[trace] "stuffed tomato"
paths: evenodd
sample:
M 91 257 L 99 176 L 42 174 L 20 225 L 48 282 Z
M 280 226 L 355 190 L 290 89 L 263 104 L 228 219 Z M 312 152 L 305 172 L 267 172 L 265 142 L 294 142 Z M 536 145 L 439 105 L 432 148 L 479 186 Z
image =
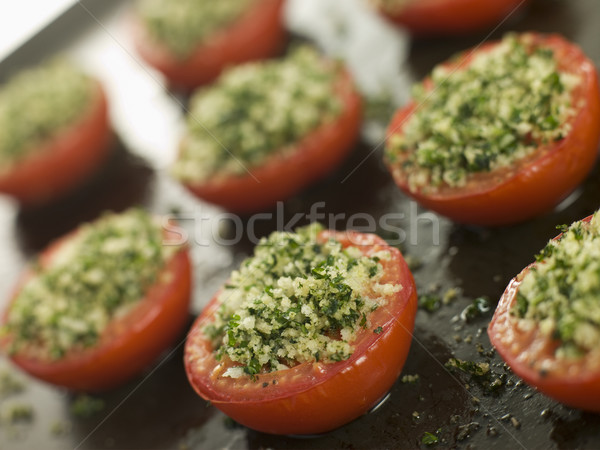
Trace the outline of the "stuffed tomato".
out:
M 278 434 L 312 434 L 325 432 L 345 424 L 365 413 L 385 395 L 400 374 L 409 350 L 417 307 L 415 283 L 400 252 L 375 235 L 352 232 L 331 232 L 314 225 L 291 233 L 274 233 L 260 242 L 253 256 L 244 262 L 198 317 L 188 336 L 185 349 L 185 365 L 189 380 L 198 394 L 241 424 L 263 432 Z
M 100 84 L 65 62 L 53 61 L 19 73 L 0 88 L 0 191 L 13 197 L 24 206 L 35 206 L 53 201 L 77 188 L 101 166 L 110 152 L 111 129 L 108 121 L 106 97 Z
M 99 391 L 113 388 L 137 375 L 169 347 L 182 330 L 189 316 L 191 272 L 187 248 L 164 244 L 174 237 L 162 229 L 160 223 L 141 210 L 134 209 L 120 214 L 107 214 L 94 223 L 84 225 L 49 246 L 24 275 L 3 317 L 1 346 L 16 365 L 33 376 L 50 383 L 78 391 Z
M 496 27 L 509 17 L 517 14 L 522 7 L 526 4 L 528 0 L 488 0 L 484 1 L 476 0 L 373 0 L 375 7 L 388 19 L 405 27 L 417 35 L 452 35 L 463 34 L 487 28 L 491 29 Z
M 134 35 L 137 50 L 146 61 L 164 74 L 169 81 L 177 86 L 189 89 L 211 82 L 227 67 L 246 62 L 274 56 L 283 48 L 286 33 L 283 24 L 283 0 L 142 0 L 136 5 Z
M 322 57 L 308 47 L 300 47 L 283 60 L 251 64 L 237 67 L 224 74 L 213 86 L 197 91 L 192 98 L 187 121 L 187 130 L 181 142 L 179 155 L 172 172 L 192 193 L 202 199 L 238 213 L 250 213 L 273 206 L 278 201 L 287 199 L 314 181 L 325 176 L 339 164 L 351 150 L 360 133 L 361 100 L 348 73 L 338 64 Z
M 570 406 L 600 413 L 600 276 L 600 212 L 564 228 L 563 234 L 550 241 L 537 257 L 537 261 L 526 268 L 510 282 L 499 303 L 488 331 L 492 344 L 515 373 L 544 394 Z
M 435 69 L 429 79 L 416 87 L 414 100 L 397 112 L 389 128 L 385 160 L 398 186 L 423 205 L 458 222 L 487 225 L 499 225 L 519 222 L 549 211 L 583 181 L 595 163 L 600 135 L 600 94 L 595 66 L 579 48 L 557 35 L 526 34 L 508 35 L 501 41 L 484 44 Z

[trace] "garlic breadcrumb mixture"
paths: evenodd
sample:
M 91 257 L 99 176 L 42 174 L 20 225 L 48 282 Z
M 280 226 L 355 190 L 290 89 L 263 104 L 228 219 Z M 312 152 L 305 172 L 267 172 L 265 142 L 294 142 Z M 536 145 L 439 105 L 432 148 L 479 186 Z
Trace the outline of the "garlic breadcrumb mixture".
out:
M 600 336 L 600 212 L 596 212 L 589 223 L 577 222 L 565 228 L 560 240 L 551 240 L 537 257 L 538 263 L 530 268 L 523 278 L 518 290 L 516 302 L 512 312 L 519 320 L 519 328 L 526 330 L 537 326 L 544 335 L 561 342 L 556 355 L 562 357 L 579 357 L 597 348 Z
M 338 116 L 342 108 L 341 102 L 335 92 L 335 83 L 339 75 L 340 66 L 325 60 L 309 47 L 304 46 L 293 50 L 286 59 L 246 64 L 230 69 L 212 86 L 196 91 L 191 100 L 191 105 L 187 120 L 187 131 L 180 148 L 180 155 L 173 168 L 174 176 L 184 181 L 203 181 L 212 177 L 228 174 L 246 174 L 247 170 L 260 165 L 272 154 L 283 153 L 300 139 L 326 122 Z
M 570 119 L 576 114 L 577 105 L 572 105 L 571 94 L 581 78 L 559 68 L 552 49 L 534 46 L 531 35 L 508 34 L 501 42 L 490 50 L 477 52 L 465 69 L 457 69 L 443 65 L 436 67 L 431 76 L 431 86 L 420 84 L 415 86 L 413 94 L 416 109 L 403 125 L 402 132 L 391 135 L 386 150 L 386 157 L 390 163 L 398 162 L 408 174 L 408 183 L 412 190 L 433 190 L 444 184 L 453 187 L 465 185 L 470 174 L 490 171 L 511 165 L 516 161 L 533 153 L 538 147 L 560 140 L 571 131 Z
M 139 209 L 132 209 L 120 214 L 107 214 L 94 223 L 83 225 L 74 237 L 62 245 L 53 256 L 49 264 L 33 266 L 33 275 L 24 285 L 11 305 L 6 323 L 1 332 L 11 336 L 12 351 L 26 350 L 46 359 L 59 359 L 72 349 L 80 349 L 94 346 L 110 321 L 126 313 L 144 297 L 149 286 L 156 282 L 164 264 L 176 247 L 162 246 L 162 227 L 147 213 Z
M 238 364 L 226 371 L 225 375 L 236 378 L 245 375 L 253 375 L 263 371 L 281 370 L 306 361 L 334 362 L 348 359 L 353 352 L 353 342 L 359 330 L 371 328 L 370 314 L 378 308 L 385 306 L 387 297 L 401 290 L 401 285 L 380 283 L 383 273 L 382 261 L 390 259 L 389 251 L 381 251 L 371 256 L 364 256 L 360 248 L 351 246 L 344 248 L 334 238 L 322 243 L 317 240 L 317 233 L 323 229 L 319 224 L 313 224 L 294 233 L 276 232 L 260 241 L 253 256 L 244 261 L 239 270 L 233 272 L 229 282 L 219 295 L 220 307 L 213 322 L 203 330 L 215 346 L 217 359 L 228 358 Z M 383 330 L 379 327 L 372 331 L 378 334 Z
M 56 59 L 26 70 L 17 74 L 0 87 L 0 171 L 10 169 L 13 164 L 37 149 L 39 145 L 52 138 L 63 129 L 77 122 L 89 107 L 94 95 L 94 84 L 92 79 L 64 60 Z
M 149 34 L 152 38 L 166 46 L 177 58 L 184 59 L 190 55 L 196 47 L 204 43 L 203 41 L 216 33 L 242 16 L 256 0 L 142 0 L 137 2 L 137 11 Z

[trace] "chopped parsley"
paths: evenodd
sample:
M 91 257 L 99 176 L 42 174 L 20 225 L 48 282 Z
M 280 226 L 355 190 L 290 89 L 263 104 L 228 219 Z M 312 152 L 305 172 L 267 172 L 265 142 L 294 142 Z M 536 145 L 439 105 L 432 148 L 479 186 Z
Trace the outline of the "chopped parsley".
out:
M 187 131 L 180 149 L 180 156 L 173 169 L 174 176 L 186 181 L 202 181 L 220 174 L 246 174 L 246 169 L 258 166 L 275 153 L 289 151 L 295 142 L 341 112 L 341 102 L 334 93 L 334 86 L 338 73 L 338 66 L 325 60 L 309 47 L 299 47 L 283 60 L 247 64 L 230 69 L 212 86 L 196 91 L 191 100 L 191 108 L 187 123 Z
M 358 247 L 343 248 L 339 242 L 332 239 L 325 242 L 317 242 L 317 234 L 323 227 L 315 224 L 308 227 L 298 229 L 296 233 L 276 232 L 260 241 L 253 256 L 243 262 L 239 270 L 232 272 L 229 289 L 223 290 L 218 299 L 222 304 L 212 323 L 205 327 L 204 332 L 213 343 L 218 360 L 226 358 L 236 363 L 224 373 L 234 378 L 287 368 L 305 361 L 333 362 L 348 359 L 353 352 L 352 344 L 359 330 L 370 328 L 370 313 L 385 304 L 387 296 L 401 289 L 400 285 L 379 283 L 383 274 L 381 262 L 390 257 L 389 252 L 381 251 L 371 256 L 364 256 Z
M 421 440 L 421 444 L 426 445 L 433 445 L 438 443 L 439 439 L 437 435 L 433 433 L 429 432 L 425 432 L 422 437 Z
M 441 308 L 442 304 L 442 300 L 439 295 L 433 294 L 423 294 L 418 297 L 418 306 L 422 309 L 426 310 L 426 311 L 431 313 L 436 311 Z
M 417 108 L 404 125 L 401 133 L 394 134 L 388 141 L 385 158 L 392 164 L 397 163 L 406 174 L 408 183 L 412 190 L 434 189 L 444 184 L 454 187 L 465 185 L 470 174 L 493 171 L 508 166 L 534 152 L 539 146 L 562 139 L 571 129 L 570 119 L 575 113 L 571 100 L 572 89 L 580 81 L 577 76 L 559 70 L 557 61 L 551 49 L 534 47 L 529 34 L 509 34 L 494 49 L 476 53 L 466 69 L 455 70 L 440 64 L 431 75 L 431 88 L 420 84 L 415 86 L 413 95 Z
M 4 369 L 0 369 L 0 401 L 7 397 L 23 392 L 25 388 L 25 384 L 21 379 L 16 377 L 13 373 L 9 371 Z
M 471 361 L 466 361 L 456 358 L 451 358 L 445 363 L 445 367 L 449 369 L 457 369 L 465 373 L 469 374 L 473 376 L 481 377 L 487 375 L 490 370 L 489 363 L 478 363 Z
M 92 347 L 97 343 L 104 329 L 112 319 L 121 315 L 143 298 L 148 287 L 156 281 L 171 248 L 162 246 L 162 232 L 160 226 L 145 211 L 133 209 L 121 214 L 107 214 L 94 223 L 83 225 L 74 237 L 64 243 L 52 256 L 51 262 L 33 265 L 34 274 L 25 284 L 12 304 L 2 332 L 11 336 L 11 351 L 24 350 L 45 359 L 59 359 L 72 349 Z
M 192 53 L 194 49 L 220 30 L 239 19 L 255 0 L 140 0 L 137 5 L 137 11 L 151 37 L 165 46 L 178 58 L 184 59 Z
M 480 317 L 491 311 L 490 303 L 488 299 L 484 297 L 478 297 L 473 300 L 471 304 L 470 304 L 464 308 L 460 315 L 461 319 L 466 322 L 471 322 Z
M 38 67 L 25 70 L 17 74 L 0 88 L 0 171 L 9 169 L 13 164 L 37 149 L 37 147 L 62 129 L 72 124 L 80 118 L 92 100 L 94 86 L 91 79 L 64 61 L 52 60 Z
M 506 374 L 499 374 L 491 370 L 489 363 L 485 362 L 466 361 L 456 358 L 450 358 L 444 365 L 446 369 L 456 372 L 461 372 L 470 376 L 470 379 L 480 385 L 486 395 L 498 395 L 505 384 Z
M 525 274 L 518 289 L 516 303 L 511 313 L 519 319 L 519 326 L 524 329 L 529 329 L 537 325 L 541 333 L 549 338 L 561 341 L 556 356 L 563 357 L 576 357 L 581 356 L 597 348 L 600 337 L 600 213 L 596 212 L 589 223 L 577 222 L 564 229 L 560 240 L 551 240 L 538 256 L 538 263 Z
M 34 417 L 34 412 L 33 408 L 30 404 L 26 403 L 18 402 L 13 402 L 15 403 L 2 404 L 2 407 L 0 411 L 0 423 L 4 423 L 15 424 L 21 422 L 31 422 Z
M 73 416 L 84 419 L 92 417 L 103 410 L 105 406 L 105 403 L 103 399 L 85 394 L 78 394 L 73 400 L 70 405 L 70 411 Z

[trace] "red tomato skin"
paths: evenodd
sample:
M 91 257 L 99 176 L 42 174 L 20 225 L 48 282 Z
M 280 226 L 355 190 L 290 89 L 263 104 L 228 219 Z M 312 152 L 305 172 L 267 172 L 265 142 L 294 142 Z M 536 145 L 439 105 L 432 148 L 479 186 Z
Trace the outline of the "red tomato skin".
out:
M 287 370 L 261 374 L 255 382 L 226 380 L 218 375 L 218 362 L 213 358 L 211 345 L 201 332 L 206 320 L 213 315 L 218 307 L 215 296 L 196 321 L 188 337 L 185 353 L 186 372 L 193 387 L 200 396 L 241 424 L 265 433 L 294 435 L 323 433 L 341 426 L 364 414 L 378 402 L 392 386 L 401 372 L 409 350 L 417 307 L 417 296 L 414 281 L 408 267 L 397 249 L 388 247 L 380 237 L 352 232 L 345 233 L 325 232 L 321 237 L 334 236 L 345 245 L 360 243 L 365 246 L 365 253 L 388 248 L 393 253 L 392 261 L 386 267 L 388 281 L 397 280 L 402 282 L 403 289 L 393 296 L 384 313 L 386 323 L 381 323 L 383 330 L 379 335 L 374 334 L 375 323 L 358 338 L 355 351 L 349 360 L 331 364 L 317 363 L 304 363 Z M 206 371 L 198 371 L 198 367 L 204 367 Z
M 533 263 L 511 280 L 500 300 L 488 329 L 490 341 L 515 374 L 544 394 L 566 405 L 588 411 L 600 412 L 600 362 L 596 359 L 585 357 L 578 360 L 560 361 L 553 356 L 560 342 L 543 337 L 537 328 L 526 332 L 516 327 L 516 320 L 509 314 L 516 301 L 517 294 L 522 278 L 537 263 Z M 542 370 L 542 366 L 546 368 L 545 374 Z M 590 221 L 591 216 L 583 220 Z
M 107 158 L 111 150 L 110 142 L 112 135 L 108 117 L 106 96 L 101 85 L 97 83 L 97 92 L 88 110 L 80 119 L 45 142 L 36 150 L 24 158 L 8 171 L 0 174 L 0 192 L 13 196 L 25 207 L 33 207 L 51 202 L 74 190 L 98 169 Z
M 575 89 L 573 97 L 582 106 L 572 122 L 572 131 L 561 141 L 540 147 L 531 155 L 509 168 L 496 170 L 492 172 L 472 175 L 466 186 L 454 188 L 444 187 L 432 194 L 410 189 L 400 164 L 387 163 L 397 185 L 408 195 L 412 197 L 422 205 L 459 223 L 491 226 L 514 224 L 537 216 L 549 211 L 576 188 L 590 172 L 596 160 L 600 138 L 600 92 L 597 72 L 594 65 L 579 48 L 558 35 L 545 35 L 530 33 L 536 44 L 552 48 L 557 56 L 560 68 L 573 70 L 582 77 L 582 84 Z M 396 113 L 389 127 L 388 136 L 402 131 L 402 126 L 418 106 L 411 102 Z M 468 64 L 474 53 L 491 49 L 497 43 L 492 43 L 464 54 L 459 61 L 449 64 L 449 68 L 462 67 Z
M 405 27 L 415 34 L 423 36 L 460 35 L 500 25 L 505 19 L 522 9 L 527 0 L 415 0 L 406 5 L 402 10 L 396 13 L 382 11 L 383 15 L 393 22 Z
M 90 392 L 103 392 L 117 387 L 138 375 L 172 344 L 182 331 L 189 317 L 189 307 L 191 291 L 191 267 L 188 250 L 184 247 L 168 260 L 159 277 L 159 281 L 150 287 L 144 299 L 124 317 L 110 323 L 108 327 L 103 333 L 97 346 L 84 350 L 71 352 L 61 359 L 51 361 L 33 357 L 22 352 L 9 355 L 13 363 L 29 374 L 43 381 L 75 391 Z M 51 244 L 40 256 L 40 263 L 47 261 L 76 231 Z M 19 285 L 23 285 L 32 274 L 27 271 Z M 165 231 L 164 236 L 167 241 L 170 232 Z
M 283 24 L 283 14 L 284 0 L 258 0 L 240 19 L 199 45 L 187 59 L 179 59 L 167 48 L 150 37 L 139 20 L 133 19 L 133 36 L 136 49 L 145 61 L 163 74 L 174 86 L 188 90 L 209 83 L 218 77 L 225 68 L 246 62 L 263 59 L 277 55 L 283 48 L 286 38 L 286 31 Z
M 325 176 L 343 161 L 359 138 L 362 113 L 362 103 L 349 74 L 344 72 L 336 91 L 343 103 L 341 114 L 333 120 L 323 124 L 296 143 L 291 151 L 271 156 L 264 165 L 249 169 L 251 171 L 241 175 L 218 176 L 201 183 L 184 183 L 185 187 L 196 196 L 211 203 L 219 205 L 230 211 L 245 214 L 263 210 L 273 206 L 279 201 L 289 198 L 311 183 Z

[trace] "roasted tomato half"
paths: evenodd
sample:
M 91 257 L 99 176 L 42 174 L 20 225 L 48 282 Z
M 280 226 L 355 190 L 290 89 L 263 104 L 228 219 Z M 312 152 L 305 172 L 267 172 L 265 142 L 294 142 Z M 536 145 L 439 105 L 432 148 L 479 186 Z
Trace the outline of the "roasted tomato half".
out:
M 297 193 L 314 181 L 324 177 L 343 161 L 359 138 L 361 118 L 361 100 L 349 73 L 337 64 L 320 56 L 313 49 L 301 47 L 283 59 L 236 67 L 226 73 L 211 87 L 198 91 L 192 98 L 187 133 L 182 140 L 179 156 L 172 173 L 197 197 L 237 213 L 250 213 L 271 207 Z
M 490 340 L 500 355 L 517 375 L 546 395 L 570 406 L 600 413 L 600 350 L 598 338 L 600 331 L 598 316 L 599 277 L 597 252 L 600 247 L 599 213 L 591 216 L 564 229 L 563 233 L 549 242 L 537 257 L 537 261 L 526 268 L 510 282 L 501 298 L 488 329 Z
M 149 264 L 152 252 L 158 251 L 157 246 L 179 238 L 174 231 L 159 230 L 160 244 L 140 241 L 137 249 L 130 247 L 123 236 L 104 231 L 104 236 L 94 237 L 105 240 L 100 243 L 101 253 L 73 255 L 74 243 L 84 231 L 80 228 L 53 243 L 39 255 L 35 263 L 23 276 L 3 317 L 2 332 L 2 348 L 16 365 L 33 376 L 47 382 L 77 391 L 102 391 L 116 387 L 136 376 L 172 344 L 188 320 L 191 284 L 191 268 L 187 249 L 183 247 L 172 247 L 157 273 L 149 275 L 155 279 L 142 286 L 140 298 L 130 298 L 127 304 L 118 304 L 124 296 L 135 297 L 139 294 L 135 280 L 127 278 L 133 267 Z M 22 295 L 36 296 L 41 301 L 19 304 Z M 120 267 L 119 273 L 107 273 L 106 268 L 112 264 Z M 99 258 L 112 259 L 110 264 L 94 264 Z M 105 326 L 94 327 L 96 321 L 106 321 Z M 71 267 L 53 271 L 57 266 L 66 264 Z M 86 307 L 86 302 L 100 307 Z M 136 224 L 138 236 L 143 232 Z M 144 212 L 128 212 L 130 216 Z
M 419 101 L 412 101 L 396 113 L 389 128 L 386 155 L 386 162 L 398 186 L 421 204 L 458 222 L 486 225 L 500 225 L 514 223 L 534 217 L 550 210 L 577 187 L 589 173 L 596 160 L 600 135 L 600 94 L 595 66 L 579 48 L 559 36 L 526 33 L 521 35 L 509 35 L 501 41 L 489 43 L 467 52 L 435 69 L 432 75 L 417 90 Z M 437 103 L 436 109 L 430 109 L 430 102 Z
M 382 14 L 392 21 L 401 25 L 418 35 L 450 35 L 467 33 L 498 25 L 506 18 L 514 14 L 525 4 L 527 0 L 490 0 L 483 2 L 476 0 L 376 0 L 375 3 Z
M 178 55 L 167 45 L 150 32 L 141 17 L 136 17 L 133 21 L 133 34 L 137 51 L 147 62 L 161 72 L 173 85 L 189 90 L 212 81 L 227 67 L 246 62 L 275 56 L 284 46 L 286 33 L 283 23 L 283 10 L 284 0 L 252 0 L 244 13 L 240 17 L 196 43 L 192 50 L 183 55 Z M 192 23 L 180 14 L 175 14 L 179 16 L 176 21 L 183 21 L 181 26 L 173 26 L 180 29 L 186 23 L 193 27 Z M 160 9 L 167 12 L 171 0 Z M 192 6 L 194 2 L 186 2 Z
M 93 97 L 85 112 L 72 123 L 41 142 L 34 144 L 36 148 L 28 151 L 26 155 L 0 172 L 0 192 L 13 196 L 25 207 L 32 207 L 56 200 L 79 186 L 101 166 L 110 153 L 112 133 L 108 117 L 106 96 L 101 85 L 96 83 Z
M 185 349 L 185 367 L 192 386 L 200 396 L 241 424 L 260 431 L 275 434 L 312 434 L 325 432 L 345 424 L 365 413 L 385 395 L 400 374 L 410 346 L 416 311 L 416 291 L 412 276 L 400 252 L 375 235 L 352 232 L 319 231 L 311 245 L 287 233 L 278 239 L 270 238 L 258 245 L 253 261 L 242 264 L 242 277 L 234 276 L 212 300 L 197 319 L 188 336 Z M 313 264 L 306 261 L 303 255 L 336 246 L 354 256 L 343 263 L 326 253 Z M 234 360 L 248 348 L 273 352 L 265 364 L 261 366 L 261 356 L 253 356 L 245 363 Z M 279 268 L 268 267 L 271 263 L 280 264 L 269 256 L 259 260 L 257 255 L 270 252 L 275 242 L 285 263 Z M 349 279 L 332 270 L 335 266 L 347 271 L 357 270 L 366 285 L 361 286 L 353 274 Z M 227 302 L 246 302 L 242 310 L 229 315 Z M 279 271 L 279 277 L 255 273 L 249 276 L 255 270 Z M 357 297 L 350 293 L 343 279 L 361 291 Z M 260 287 L 245 285 L 247 277 L 255 277 Z M 248 312 L 262 311 L 263 318 L 249 318 Z M 293 294 L 294 289 L 305 292 L 306 298 L 300 299 Z M 361 309 L 367 304 L 367 314 L 354 310 L 358 303 Z M 225 326 L 214 321 L 225 314 Z M 369 304 L 375 298 L 380 306 Z M 238 328 L 250 325 L 244 333 Z M 300 361 L 294 361 L 290 355 L 295 355 Z M 326 342 L 319 351 L 319 342 Z M 240 298 L 238 292 L 248 292 Z M 366 263 L 370 268 L 359 268 Z M 320 334 L 313 332 L 320 327 Z

